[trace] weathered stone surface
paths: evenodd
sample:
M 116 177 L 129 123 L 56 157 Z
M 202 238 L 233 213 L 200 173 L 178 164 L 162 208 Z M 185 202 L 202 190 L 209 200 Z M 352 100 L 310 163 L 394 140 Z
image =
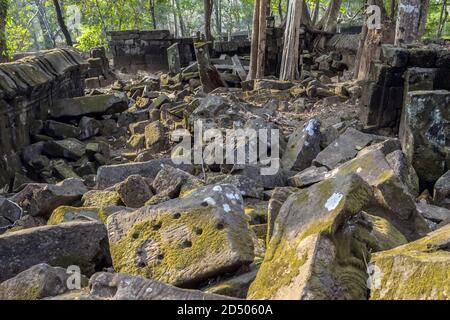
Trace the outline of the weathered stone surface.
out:
M 90 280 L 90 296 L 96 300 L 185 300 L 222 300 L 231 299 L 224 296 L 206 293 L 196 290 L 188 290 L 179 288 L 153 280 L 146 279 L 142 277 L 129 275 L 120 273 L 115 274 L 102 272 L 92 276 Z
M 220 282 L 206 289 L 205 292 L 211 294 L 216 294 L 235 298 L 246 299 L 249 287 L 256 277 L 258 270 L 256 267 L 255 269 L 251 271 Z
M 0 236 L 0 251 L 2 254 L 0 257 L 0 281 L 4 281 L 37 264 L 46 263 L 53 266 L 66 267 L 73 265 L 78 265 L 81 269 L 82 273 L 89 276 L 101 267 L 110 265 L 110 258 L 108 249 L 107 232 L 104 224 L 97 222 L 72 222 L 53 226 L 47 226 L 18 231 Z
M 67 270 L 59 267 L 52 267 L 47 264 L 43 263 L 34 266 L 20 273 L 15 277 L 0 283 L 0 300 L 38 300 L 49 297 L 60 295 L 69 291 L 67 284 L 67 281 L 70 275 Z M 83 277 L 82 285 L 87 285 L 88 279 Z
M 358 153 L 361 150 L 375 141 L 380 140 L 376 136 L 360 132 L 352 128 L 348 128 L 339 138 L 318 154 L 313 163 L 317 166 L 324 166 L 331 170 L 343 163 L 354 158 Z
M 96 207 L 101 208 L 111 206 L 118 206 L 122 204 L 121 198 L 118 192 L 114 190 L 92 190 L 85 193 L 82 198 L 82 202 L 84 207 Z
M 319 154 L 320 150 L 321 135 L 320 130 L 320 121 L 313 119 L 307 122 L 304 126 L 293 133 L 290 138 L 281 160 L 282 167 L 287 170 L 296 170 L 301 171 L 309 167 L 316 156 Z
M 127 207 L 134 208 L 139 208 L 145 205 L 145 202 L 149 200 L 153 196 L 153 192 L 152 192 L 148 183 L 142 176 L 138 175 L 132 175 L 122 182 L 116 185 L 116 190 L 119 195 L 121 200 Z
M 44 134 L 57 139 L 76 138 L 81 134 L 81 132 L 79 128 L 73 125 L 68 124 L 51 120 L 47 120 L 44 124 L 43 130 Z
M 21 191 L 9 199 L 18 204 L 23 210 L 26 215 L 47 217 L 53 210 L 62 205 L 69 205 L 78 200 L 88 191 L 86 187 L 81 180 L 73 179 L 67 179 L 55 185 L 45 184 L 29 184 Z
M 250 287 L 248 298 L 253 299 L 366 299 L 366 282 L 365 267 L 360 253 L 352 252 L 350 248 L 353 241 L 351 233 L 340 232 L 341 228 L 369 202 L 372 197 L 372 191 L 369 185 L 356 175 L 350 175 L 342 178 L 329 179 L 298 192 L 290 196 L 283 205 L 277 218 L 273 236 L 268 246 L 265 258 L 255 280 Z M 349 263 L 350 259 L 355 262 Z
M 0 234 L 4 232 L 9 228 L 13 226 L 16 221 L 20 219 L 23 213 L 21 208 L 18 205 L 11 201 L 3 197 L 0 197 Z
M 84 155 L 86 151 L 86 147 L 83 143 L 78 140 L 74 138 L 67 139 L 58 141 L 54 140 L 46 142 L 43 148 L 43 153 L 51 157 L 60 158 L 65 158 L 69 160 L 78 160 Z
M 236 187 L 240 192 L 243 197 L 249 197 L 253 198 L 262 199 L 263 197 L 263 193 L 264 189 L 260 181 L 253 180 L 253 179 L 243 175 L 231 175 L 219 180 L 221 184 L 230 184 Z
M 443 175 L 443 176 L 439 178 L 434 187 L 433 199 L 435 203 L 450 210 L 450 170 Z
M 370 186 L 374 187 L 376 201 L 371 208 L 366 210 L 369 214 L 381 216 L 389 221 L 406 236 L 409 241 L 414 240 L 424 236 L 430 231 L 426 224 L 425 220 L 418 214 L 414 200 L 408 192 L 406 188 L 387 162 L 383 153 L 379 150 L 375 150 L 366 153 L 340 166 L 331 172 L 331 176 L 345 176 L 351 173 L 355 173 L 362 177 Z
M 108 216 L 119 211 L 128 212 L 133 210 L 123 207 L 119 206 L 99 207 L 75 207 L 61 206 L 54 210 L 47 223 L 49 225 L 56 225 L 60 223 L 75 221 L 100 221 L 105 223 Z
M 289 196 L 299 191 L 297 188 L 287 187 L 278 187 L 273 190 L 271 197 L 269 201 L 268 210 L 268 216 L 267 218 L 268 222 L 268 226 L 266 243 L 268 244 L 272 237 L 274 230 L 275 226 L 275 222 L 282 206 Z
M 419 202 L 418 204 L 417 202 L 417 209 L 420 215 L 421 214 L 425 219 L 429 220 L 437 225 L 448 219 L 450 219 L 450 210 L 440 207 Z
M 187 171 L 192 170 L 192 166 L 186 165 L 175 165 L 170 158 L 165 158 L 161 159 L 157 159 L 144 162 L 134 163 L 130 163 L 115 165 L 109 165 L 100 167 L 97 174 L 97 185 L 98 189 L 104 189 L 112 186 L 124 180 L 131 175 L 138 174 L 144 177 L 154 179 L 163 166 L 167 165 L 182 169 L 182 170 Z
M 370 264 L 377 272 L 378 281 L 377 285 L 373 286 L 370 295 L 370 299 L 375 300 L 426 300 L 431 299 L 448 300 L 450 297 L 450 254 L 449 248 L 450 240 L 450 224 L 444 227 L 435 231 L 424 238 L 408 244 L 390 250 L 377 253 L 373 255 Z
M 148 125 L 145 129 L 145 140 L 146 148 L 156 153 L 163 151 L 167 149 L 169 145 L 169 143 L 167 135 L 167 131 L 160 121 L 155 121 Z
M 393 152 L 386 155 L 386 160 L 394 172 L 396 176 L 398 176 L 402 182 L 407 188 L 408 191 L 412 196 L 417 197 L 419 194 L 419 180 L 417 175 L 414 169 L 407 159 L 405 155 L 401 150 L 398 150 Z
M 158 173 L 153 181 L 152 185 L 153 189 L 159 196 L 166 196 L 171 199 L 179 196 L 184 197 L 188 195 L 194 191 L 194 190 L 203 185 L 203 182 L 199 179 L 184 171 L 167 165 L 162 168 Z
M 97 115 L 112 114 L 124 111 L 128 108 L 128 99 L 126 93 L 118 92 L 113 94 L 97 95 L 88 96 L 66 99 L 61 99 L 54 102 L 54 104 L 50 110 L 50 114 L 53 118 L 72 117 L 77 117 Z
M 97 135 L 100 132 L 101 124 L 99 121 L 93 118 L 87 117 L 82 117 L 80 120 L 78 127 L 80 131 L 80 136 L 79 134 L 78 139 L 83 140 L 85 140 Z
M 304 188 L 324 180 L 327 176 L 328 170 L 326 167 L 314 167 L 314 166 L 304 170 L 301 172 L 290 178 L 289 178 L 288 182 L 290 186 L 300 188 Z
M 125 215 L 115 214 L 108 218 L 108 229 L 112 256 L 115 271 L 138 275 L 179 286 L 190 287 L 208 279 L 236 269 L 253 261 L 253 245 L 244 211 L 242 196 L 235 187 L 228 185 L 215 185 L 198 189 L 185 198 L 171 200 L 155 206 L 149 206 Z
M 403 150 L 415 169 L 423 187 L 430 187 L 445 173 L 446 161 L 449 138 L 450 106 L 450 92 L 443 90 L 437 90 L 433 91 L 415 91 L 408 93 L 405 102 L 404 110 L 402 116 L 399 135 L 402 143 Z

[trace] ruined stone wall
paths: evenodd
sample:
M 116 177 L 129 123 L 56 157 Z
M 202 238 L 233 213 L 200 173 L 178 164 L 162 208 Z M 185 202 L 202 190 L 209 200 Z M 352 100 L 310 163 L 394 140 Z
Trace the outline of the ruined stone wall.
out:
M 385 45 L 382 49 L 381 61 L 372 63 L 369 75 L 369 80 L 365 85 L 363 92 L 361 119 L 367 129 L 389 128 L 394 133 L 398 131 L 403 150 L 416 171 L 423 187 L 431 190 L 437 179 L 450 169 L 450 52 L 447 48 L 436 46 L 418 47 L 408 49 Z
M 130 30 L 126 31 L 113 31 L 108 33 L 110 50 L 113 56 L 113 65 L 115 69 L 124 69 L 128 72 L 139 70 L 168 70 L 167 53 L 167 49 L 175 43 L 179 43 L 180 57 L 182 66 L 186 66 L 189 62 L 195 60 L 195 53 L 193 47 L 193 40 L 189 38 L 174 39 L 168 30 L 155 30 L 149 31 Z
M 354 65 L 356 58 L 360 36 L 359 34 L 347 34 L 343 33 L 341 34 L 337 34 L 333 36 L 327 41 L 326 45 L 326 49 L 330 51 L 336 51 L 342 55 L 342 62 L 346 64 L 350 69 L 354 67 Z
M 361 119 L 366 128 L 392 128 L 395 132 L 399 128 L 401 112 L 404 106 L 403 102 L 408 92 L 412 91 L 427 90 L 437 90 L 441 89 L 450 90 L 450 52 L 442 47 L 434 47 L 415 48 L 407 49 L 395 47 L 391 45 L 384 45 L 382 49 L 381 61 L 374 61 L 371 65 L 369 73 L 369 79 L 365 85 L 363 92 Z
M 32 120 L 39 119 L 46 119 L 54 100 L 61 98 L 80 96 L 84 95 L 84 79 L 87 66 L 82 58 L 76 51 L 69 49 L 54 49 L 10 63 L 0 64 L 0 184 L 0 188 L 10 183 L 16 171 L 21 170 L 20 152 L 23 147 L 30 144 L 30 131 Z

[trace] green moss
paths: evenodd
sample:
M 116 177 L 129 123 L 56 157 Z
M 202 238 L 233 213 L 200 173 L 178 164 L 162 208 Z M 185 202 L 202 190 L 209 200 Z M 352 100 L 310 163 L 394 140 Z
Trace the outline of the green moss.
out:
M 100 208 L 112 206 L 118 206 L 123 205 L 119 194 L 115 191 L 93 190 L 84 194 L 82 200 L 84 207 L 95 207 Z
M 81 207 L 81 208 L 65 206 L 61 206 L 54 210 L 47 223 L 49 225 L 54 225 L 75 220 L 79 214 L 83 214 L 83 215 L 98 219 L 105 223 L 109 215 L 107 211 L 103 208 L 89 207 Z
M 37 300 L 41 298 L 41 293 L 42 289 L 39 283 L 18 281 L 15 286 L 11 288 L 8 286 L 3 287 L 0 284 L 0 300 Z
M 122 239 L 115 243 L 110 243 L 111 252 L 114 266 L 116 271 L 142 276 L 168 283 L 177 284 L 181 281 L 184 272 L 191 273 L 205 270 L 196 270 L 192 268 L 200 268 L 202 261 L 209 261 L 212 257 L 221 255 L 224 251 L 234 250 L 253 258 L 253 244 L 249 235 L 243 235 L 241 231 L 247 229 L 247 222 L 241 216 L 235 219 L 237 225 L 228 226 L 222 221 L 212 216 L 210 211 L 215 209 L 212 207 L 187 210 L 176 215 L 168 212 L 163 212 L 156 215 L 147 220 L 135 224 Z M 152 243 L 152 252 L 157 257 L 153 259 L 143 259 L 152 261 L 150 265 L 139 264 L 137 259 L 144 246 Z M 167 236 L 170 232 L 180 228 L 188 230 L 187 245 Z M 236 248 L 227 248 L 228 243 Z M 207 270 L 211 266 L 202 265 Z M 237 214 L 231 212 L 228 214 Z
M 450 237 L 450 224 L 449 226 L 439 229 L 426 237 L 411 243 L 386 251 L 381 252 L 373 255 L 371 262 L 381 270 L 381 284 L 380 288 L 372 291 L 371 296 L 372 300 L 385 299 L 439 299 L 446 300 L 450 299 L 450 253 L 447 248 Z

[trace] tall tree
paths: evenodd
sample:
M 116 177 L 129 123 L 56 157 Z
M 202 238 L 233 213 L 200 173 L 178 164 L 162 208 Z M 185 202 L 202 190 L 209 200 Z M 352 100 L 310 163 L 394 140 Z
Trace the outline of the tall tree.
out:
M 222 34 L 222 0 L 215 0 L 214 3 L 215 19 L 216 27 L 216 31 L 219 36 L 223 35 Z
M 280 73 L 280 80 L 293 80 L 298 77 L 299 53 L 299 49 L 300 27 L 301 26 L 305 1 L 303 0 L 291 0 L 288 9 L 286 16 L 286 26 L 284 36 L 284 43 L 281 66 Z
M 7 55 L 6 30 L 5 32 L 6 26 L 6 22 L 8 10 L 8 0 L 0 0 L 0 63 L 6 61 L 7 59 Z
M 58 23 L 61 30 L 66 40 L 66 44 L 69 46 L 73 46 L 73 44 L 70 33 L 66 26 L 62 12 L 61 7 L 58 0 L 53 0 L 53 2 L 55 9 L 56 14 Z
M 253 17 L 252 29 L 251 46 L 250 67 L 248 75 L 249 80 L 255 79 L 256 75 L 257 67 L 258 49 L 259 37 L 259 28 L 260 4 L 261 0 L 255 0 L 254 4 Z
M 422 0 L 400 0 L 399 4 L 397 24 L 396 27 L 395 44 L 398 45 L 409 44 L 415 42 L 419 37 L 419 31 L 421 18 L 421 14 Z
M 426 26 L 429 10 L 429 0 L 421 0 L 420 15 L 418 31 L 418 37 L 419 39 L 424 35 L 426 30 Z
M 213 0 L 204 0 L 204 25 L 206 41 L 212 41 L 213 39 L 211 31 L 211 20 L 213 5 Z
M 43 5 L 42 0 L 34 0 L 36 7 L 37 5 L 38 11 L 38 18 L 39 24 L 41 28 L 44 40 L 44 45 L 46 49 L 54 48 L 55 46 L 55 38 L 50 24 L 47 18 L 46 13 L 45 7 Z
M 264 78 L 265 68 L 266 44 L 267 34 L 266 35 L 267 24 L 268 0 L 261 0 L 260 5 L 259 27 L 258 50 L 257 65 L 256 74 L 256 78 Z
M 443 1 L 440 14 L 439 22 L 437 32 L 437 36 L 438 38 L 442 37 L 442 33 L 446 22 L 448 17 L 447 5 L 448 1 L 449 0 L 443 0 Z
M 156 16 L 155 9 L 155 0 L 149 0 L 150 11 L 152 20 L 153 29 L 156 30 L 157 28 Z

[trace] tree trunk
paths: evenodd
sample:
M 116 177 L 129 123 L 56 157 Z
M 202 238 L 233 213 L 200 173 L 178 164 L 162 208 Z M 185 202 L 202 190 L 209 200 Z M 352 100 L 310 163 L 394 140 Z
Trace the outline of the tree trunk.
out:
M 418 31 L 418 37 L 419 39 L 422 38 L 425 33 L 426 29 L 426 25 L 428 16 L 429 8 L 429 0 L 421 0 L 420 15 Z
M 6 32 L 6 23 L 8 8 L 8 1 L 10 0 L 0 0 L 0 63 L 6 62 L 7 60 L 7 51 Z
M 443 0 L 443 2 L 440 14 L 439 23 L 437 33 L 437 37 L 440 38 L 442 37 L 442 33 L 445 26 L 445 24 L 448 14 L 447 9 L 446 11 L 447 5 L 448 0 Z
M 397 0 L 391 0 L 390 11 L 390 17 L 391 21 L 395 21 L 396 14 L 397 10 L 397 4 L 398 6 Z
M 260 4 L 261 0 L 255 0 L 254 6 L 253 19 L 252 31 L 251 46 L 251 50 L 250 67 L 248 75 L 248 80 L 252 80 L 256 78 L 257 64 L 258 53 L 259 33 L 259 24 L 260 8 Z
M 312 26 L 315 26 L 317 22 L 318 16 L 319 18 L 320 4 L 320 0 L 315 0 L 314 9 L 312 19 Z
M 34 0 L 35 3 L 38 9 L 38 20 L 40 25 L 44 40 L 44 45 L 46 49 L 54 48 L 55 46 L 54 38 L 48 22 L 46 18 L 45 9 L 42 5 L 41 0 Z
M 387 16 L 387 13 L 383 4 L 383 0 L 368 0 L 366 5 L 376 5 L 381 8 L 381 24 L 380 29 L 370 28 L 368 26 L 368 22 L 364 23 L 363 31 L 360 38 L 355 65 L 354 77 L 359 80 L 367 80 L 371 62 L 379 59 L 381 51 L 381 45 L 385 43 L 393 43 L 394 41 L 393 24 Z M 367 18 L 372 14 L 373 13 L 368 13 Z
M 154 31 L 155 30 L 157 29 L 156 15 L 155 12 L 155 0 L 149 0 L 150 10 L 152 21 Z
M 186 34 L 186 29 L 184 21 L 182 16 L 181 11 L 178 0 L 174 0 L 176 8 L 177 15 L 178 17 L 179 24 L 181 36 L 182 37 L 188 36 Z
M 53 0 L 53 3 L 54 5 L 57 18 L 58 24 L 66 40 L 66 44 L 69 46 L 73 46 L 73 44 L 70 33 L 68 30 L 66 25 L 64 19 L 60 5 L 58 1 L 59 0 Z
M 222 7 L 221 0 L 215 0 L 214 4 L 216 31 L 217 33 L 221 38 L 222 34 L 222 12 L 221 14 Z
M 264 78 L 265 68 L 266 44 L 267 35 L 266 33 L 267 23 L 268 0 L 261 0 L 260 3 L 259 27 L 258 55 L 257 60 L 256 78 Z
M 204 0 L 204 19 L 205 35 L 206 41 L 211 41 L 213 40 L 211 32 L 211 23 L 212 9 L 213 5 L 212 0 Z
M 172 0 L 172 10 L 174 22 L 174 36 L 177 37 L 179 36 L 177 16 L 176 8 L 176 4 L 175 0 Z
M 282 0 L 278 0 L 278 11 L 280 22 L 284 21 L 283 20 L 283 15 Z
M 421 0 L 400 0 L 398 14 L 396 29 L 395 45 L 403 45 L 410 44 L 416 41 L 419 36 L 419 32 Z
M 303 16 L 304 0 L 291 0 L 288 9 L 286 16 L 286 24 L 284 36 L 284 42 L 280 74 L 280 80 L 295 80 L 299 74 L 298 70 L 299 60 L 299 44 L 300 28 Z

